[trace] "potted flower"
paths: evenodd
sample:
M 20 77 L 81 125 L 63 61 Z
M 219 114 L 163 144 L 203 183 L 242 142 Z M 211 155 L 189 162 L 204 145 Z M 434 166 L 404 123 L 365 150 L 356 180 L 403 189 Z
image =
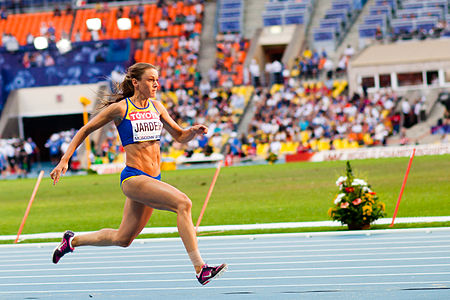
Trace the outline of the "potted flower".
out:
M 334 220 L 339 221 L 343 224 L 347 224 L 350 230 L 361 229 L 369 229 L 372 222 L 385 215 L 385 204 L 378 200 L 378 196 L 364 180 L 355 178 L 349 161 L 347 161 L 346 173 L 345 176 L 341 176 L 337 179 L 336 184 L 339 188 L 339 192 L 334 199 L 334 205 L 328 211 L 329 216 Z
M 277 154 L 276 154 L 272 152 L 270 152 L 266 159 L 266 161 L 270 164 L 271 164 L 275 163 L 278 159 L 278 158 Z

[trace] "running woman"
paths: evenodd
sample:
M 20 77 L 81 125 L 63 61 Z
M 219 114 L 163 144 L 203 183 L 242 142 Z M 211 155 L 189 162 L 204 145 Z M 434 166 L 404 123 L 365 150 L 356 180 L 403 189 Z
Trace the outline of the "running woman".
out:
M 55 185 L 68 169 L 68 162 L 73 153 L 88 135 L 111 121 L 115 123 L 126 154 L 126 166 L 121 174 L 121 187 L 126 198 L 122 221 L 118 229 L 105 229 L 92 233 L 76 235 L 71 231 L 66 231 L 63 236 L 61 244 L 56 248 L 53 254 L 53 263 L 57 263 L 66 253 L 73 252 L 76 247 L 88 245 L 95 246 L 115 246 L 128 247 L 146 225 L 154 209 L 167 210 L 177 213 L 177 225 L 179 234 L 195 269 L 197 279 L 203 285 L 220 276 L 227 268 L 226 264 L 211 267 L 205 264 L 199 252 L 196 235 L 191 215 L 191 209 L 192 203 L 188 196 L 172 186 L 161 181 L 160 166 L 160 137 L 163 126 L 177 142 L 187 143 L 198 135 L 207 134 L 207 127 L 203 125 L 195 125 L 187 129 L 183 129 L 172 119 L 163 105 L 158 101 L 154 100 L 158 86 L 158 72 L 155 66 L 145 63 L 136 63 L 128 68 L 124 81 L 118 85 L 118 92 L 104 100 L 101 111 L 77 132 L 59 163 L 50 174 Z

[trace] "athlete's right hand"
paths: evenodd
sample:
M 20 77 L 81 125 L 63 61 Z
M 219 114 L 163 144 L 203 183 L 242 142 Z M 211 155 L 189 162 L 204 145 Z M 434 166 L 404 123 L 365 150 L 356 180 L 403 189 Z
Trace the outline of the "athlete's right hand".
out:
M 66 163 L 62 161 L 60 161 L 58 165 L 54 168 L 50 174 L 50 176 L 53 180 L 53 185 L 55 185 L 59 180 L 61 176 L 65 174 L 68 168 L 68 163 Z

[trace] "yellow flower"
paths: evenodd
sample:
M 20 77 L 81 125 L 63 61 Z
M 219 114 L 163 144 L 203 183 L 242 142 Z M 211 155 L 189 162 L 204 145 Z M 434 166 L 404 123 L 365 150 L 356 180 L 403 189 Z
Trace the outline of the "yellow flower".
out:
M 372 211 L 372 207 L 368 205 L 364 205 L 366 206 L 363 206 L 362 211 L 363 209 L 363 214 L 369 216 L 371 215 Z
M 332 216 L 333 208 L 329 208 L 328 213 L 329 216 L 331 217 Z
M 385 209 L 385 203 L 381 202 L 378 204 L 378 205 L 383 212 Z

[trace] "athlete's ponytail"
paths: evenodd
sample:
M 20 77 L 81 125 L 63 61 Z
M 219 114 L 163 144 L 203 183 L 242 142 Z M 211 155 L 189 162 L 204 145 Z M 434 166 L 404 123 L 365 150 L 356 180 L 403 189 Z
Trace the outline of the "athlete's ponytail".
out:
M 147 69 L 153 69 L 157 70 L 158 68 L 152 64 L 146 63 L 136 63 L 128 68 L 127 72 L 124 79 L 121 83 L 115 83 L 113 94 L 107 95 L 101 99 L 101 103 L 97 109 L 97 112 L 110 105 L 117 102 L 134 95 L 134 87 L 131 79 L 141 80 L 142 76 Z

